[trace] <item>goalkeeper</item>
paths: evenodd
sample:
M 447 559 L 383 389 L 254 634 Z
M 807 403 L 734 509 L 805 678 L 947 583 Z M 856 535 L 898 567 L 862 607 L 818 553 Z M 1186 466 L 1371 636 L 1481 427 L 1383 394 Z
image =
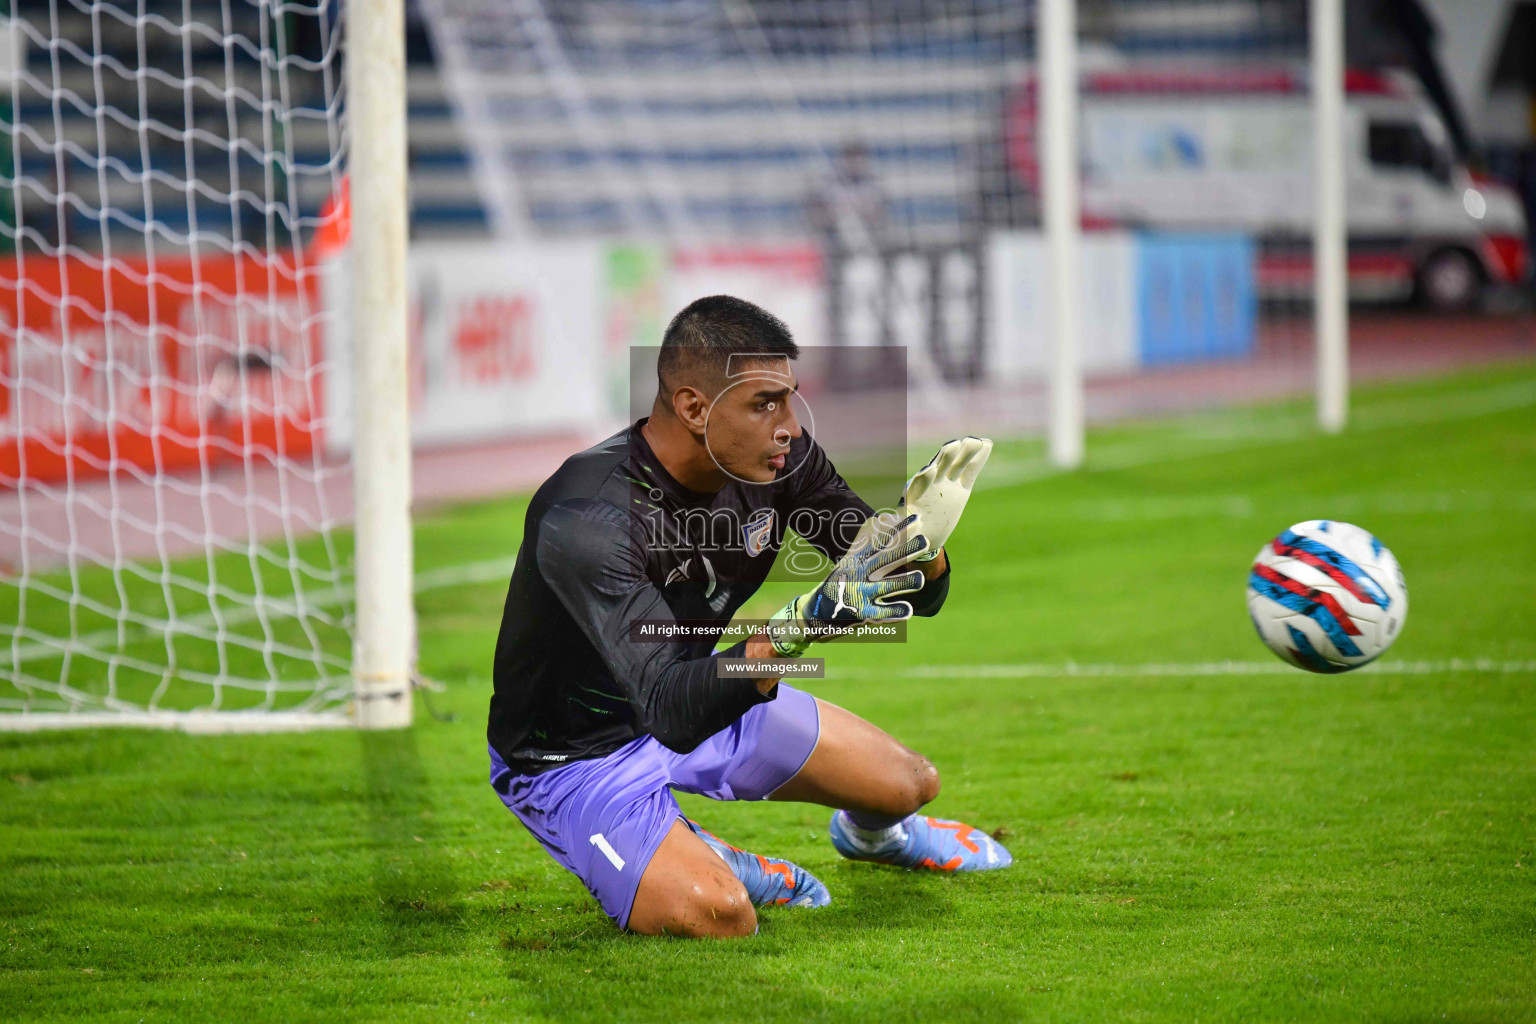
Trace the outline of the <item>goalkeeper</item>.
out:
M 949 872 L 1007 867 L 1009 853 L 981 830 L 919 813 L 939 792 L 939 775 L 928 760 L 861 718 L 749 666 L 738 676 L 722 671 L 721 660 L 796 657 L 830 634 L 863 623 L 935 614 L 944 602 L 951 574 L 944 548 L 992 445 L 976 437 L 950 442 L 908 484 L 897 514 L 880 517 L 851 491 L 790 409 L 797 347 L 782 322 L 750 302 L 719 295 L 693 302 L 670 322 L 658 358 L 659 391 L 650 416 L 564 463 L 530 502 L 497 642 L 488 734 L 492 787 L 555 859 L 580 878 L 619 927 L 639 933 L 723 937 L 755 933 L 757 905 L 822 906 L 831 899 L 824 885 L 794 863 L 741 852 L 681 816 L 672 789 L 728 800 L 803 801 L 832 807 L 831 842 L 845 858 Z M 747 640 L 714 655 L 719 634 L 767 577 L 789 523 L 836 565 L 824 583 L 786 606 Z M 680 626 L 700 626 L 702 634 L 657 642 Z

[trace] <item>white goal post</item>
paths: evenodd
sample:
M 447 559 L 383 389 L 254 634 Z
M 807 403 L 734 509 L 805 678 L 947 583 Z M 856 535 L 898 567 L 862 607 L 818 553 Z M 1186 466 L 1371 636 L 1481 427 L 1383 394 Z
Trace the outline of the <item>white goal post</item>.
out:
M 1047 247 L 1048 294 L 1055 297 L 1050 306 L 1051 360 L 1047 446 L 1051 464 L 1062 469 L 1077 469 L 1084 462 L 1086 438 L 1084 383 L 1081 365 L 1082 336 L 1079 296 L 1083 286 L 1080 262 L 1082 253 L 1079 193 L 1080 155 L 1078 143 L 1078 75 L 1076 0 L 1041 0 L 1039 37 L 1043 151 L 1042 224 Z
M 403 727 L 411 723 L 414 644 L 405 284 L 407 237 L 404 13 L 401 0 L 12 0 L 0 98 L 0 731 L 117 725 L 210 732 Z
M 407 296 L 406 261 L 408 242 L 404 0 L 350 0 L 353 4 L 353 43 L 348 52 L 348 80 L 351 117 L 354 220 L 351 241 L 354 344 L 356 353 L 356 530 L 357 636 L 353 668 L 357 724 L 365 729 L 409 726 L 412 713 L 410 673 L 415 627 L 412 594 L 413 552 L 410 515 L 411 455 L 408 410 Z
M 1310 0 L 1309 36 L 1313 117 L 1317 142 L 1315 150 L 1314 295 L 1314 332 L 1316 340 L 1316 402 L 1318 426 L 1327 433 L 1338 433 L 1346 427 L 1348 414 L 1348 294 L 1346 196 L 1343 113 L 1345 100 L 1344 19 L 1342 0 Z

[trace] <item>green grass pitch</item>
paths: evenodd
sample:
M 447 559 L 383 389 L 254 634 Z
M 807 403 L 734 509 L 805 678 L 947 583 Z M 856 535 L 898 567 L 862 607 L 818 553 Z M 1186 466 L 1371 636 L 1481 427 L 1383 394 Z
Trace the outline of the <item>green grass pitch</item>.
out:
M 992 875 L 940 878 L 841 862 L 826 840 L 827 811 L 793 804 L 719 805 L 685 797 L 685 808 L 734 844 L 798 860 L 829 884 L 835 903 L 824 911 L 765 910 L 759 937 L 721 945 L 622 936 L 500 805 L 485 782 L 484 713 L 503 583 L 431 589 L 420 594 L 422 667 L 448 685 L 409 733 L 196 737 L 120 730 L 0 737 L 0 1020 L 783 1021 L 1536 1020 L 1536 363 L 1359 391 L 1349 434 L 1317 437 L 1301 404 L 1209 414 L 1095 433 L 1087 472 L 1051 475 L 1033 443 L 1001 444 L 952 546 L 957 576 L 942 617 L 914 624 L 907 645 L 830 647 L 828 680 L 806 687 L 873 720 L 938 763 L 945 786 L 932 811 L 1005 832 L 1016 866 Z M 1246 566 L 1262 543 L 1292 521 L 1343 518 L 1377 532 L 1401 558 L 1413 601 L 1405 633 L 1385 665 L 1335 678 L 1285 670 L 1255 639 L 1242 601 Z M 521 501 L 446 509 L 419 523 L 419 570 L 513 554 L 520 536 Z

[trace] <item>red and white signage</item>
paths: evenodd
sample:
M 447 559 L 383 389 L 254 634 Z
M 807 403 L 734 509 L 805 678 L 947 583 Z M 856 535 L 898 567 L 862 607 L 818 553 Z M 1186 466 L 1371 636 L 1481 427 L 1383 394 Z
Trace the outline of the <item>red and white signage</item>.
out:
M 319 363 L 324 314 L 315 270 L 274 260 L 225 256 L 114 260 L 109 268 L 88 258 L 50 259 L 33 256 L 0 262 L 0 485 L 14 486 L 19 479 L 50 481 L 106 475 L 113 466 L 171 470 L 210 467 L 251 457 L 268 460 L 309 455 L 319 431 L 321 402 L 315 367 Z
M 353 434 L 354 354 L 346 254 L 338 242 L 323 261 L 303 268 L 254 258 L 158 259 L 152 271 L 143 260 L 116 260 L 109 271 L 83 258 L 60 261 L 33 257 L 0 265 L 0 484 L 105 475 L 113 465 L 151 472 L 190 471 L 253 457 L 273 459 L 309 456 L 318 442 L 337 455 L 350 450 Z M 782 317 L 804 344 L 817 344 L 825 337 L 821 258 L 809 246 L 662 248 L 627 246 L 636 281 L 617 274 L 619 247 L 601 242 L 525 245 L 438 242 L 413 245 L 409 265 L 412 438 L 421 445 L 609 428 L 627 418 L 628 345 L 657 345 L 669 316 L 702 294 L 730 293 L 758 302 Z
M 602 247 L 598 244 L 520 246 L 476 242 L 416 244 L 410 251 L 411 431 L 415 443 L 448 443 L 589 428 L 603 413 L 600 346 Z M 326 437 L 333 448 L 346 449 L 351 443 L 351 372 L 334 372 L 326 388 L 336 424 Z M 332 276 L 327 299 L 341 328 L 349 300 L 344 272 Z M 344 328 L 336 333 L 338 370 L 352 366 L 351 337 Z

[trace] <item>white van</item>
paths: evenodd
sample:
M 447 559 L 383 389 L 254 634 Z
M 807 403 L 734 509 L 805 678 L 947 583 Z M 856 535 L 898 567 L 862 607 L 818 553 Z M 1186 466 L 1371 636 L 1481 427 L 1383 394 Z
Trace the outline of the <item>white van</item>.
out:
M 1086 72 L 1080 101 L 1084 218 L 1120 226 L 1176 230 L 1242 231 L 1260 239 L 1258 287 L 1265 297 L 1293 295 L 1310 287 L 1313 202 L 1312 119 L 1306 78 L 1292 69 L 1120 70 Z M 1517 195 L 1503 185 L 1475 178 L 1452 158 L 1444 125 L 1411 78 L 1353 71 L 1347 76 L 1345 120 L 1350 289 L 1356 299 L 1402 299 L 1416 296 L 1435 308 L 1452 309 L 1473 305 L 1486 286 L 1522 282 L 1526 273 L 1526 225 Z

